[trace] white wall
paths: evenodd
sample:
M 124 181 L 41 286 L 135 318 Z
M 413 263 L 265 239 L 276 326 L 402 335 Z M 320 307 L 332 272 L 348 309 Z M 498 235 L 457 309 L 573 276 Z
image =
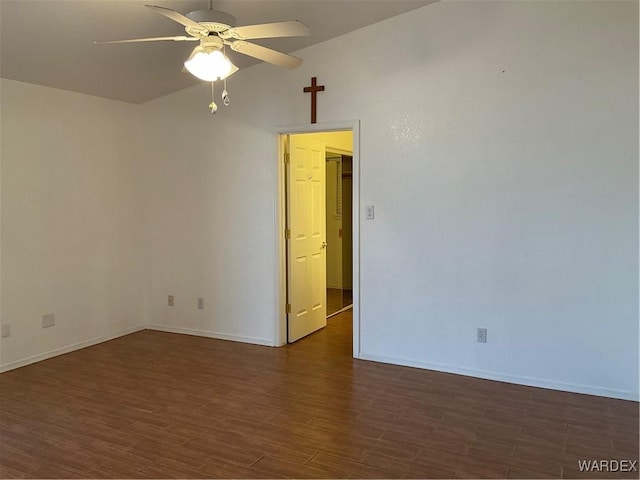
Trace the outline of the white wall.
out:
M 277 290 L 276 197 L 276 126 L 308 123 L 309 97 L 301 92 L 314 75 L 327 90 L 319 94 L 318 121 L 361 120 L 361 203 L 376 205 L 376 220 L 361 222 L 361 352 L 362 357 L 561 389 L 638 399 L 638 7 L 636 2 L 453 2 L 438 3 L 299 52 L 306 62 L 293 72 L 263 64 L 237 73 L 228 81 L 233 103 L 213 117 L 208 113 L 209 93 L 206 84 L 142 105 L 143 143 L 148 146 L 146 160 L 146 249 L 148 254 L 151 322 L 169 330 L 195 332 L 269 344 L 273 342 Z M 476 327 L 488 327 L 488 344 L 475 343 Z M 198 295 L 208 299 L 204 312 L 194 308 Z M 166 294 L 176 294 L 176 307 L 166 307 Z
M 11 323 L 11 336 L 0 340 L 0 368 L 4 370 L 143 327 L 146 322 L 146 293 L 141 274 L 139 218 L 141 198 L 138 190 L 135 160 L 138 109 L 133 105 L 2 79 L 0 84 L 1 104 L 1 279 L 1 323 Z M 49 313 L 55 314 L 56 326 L 42 329 L 41 316 Z

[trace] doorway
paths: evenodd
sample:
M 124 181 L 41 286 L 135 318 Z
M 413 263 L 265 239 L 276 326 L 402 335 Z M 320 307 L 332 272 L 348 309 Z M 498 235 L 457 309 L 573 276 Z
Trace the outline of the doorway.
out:
M 278 239 L 280 263 L 278 267 L 279 297 L 275 344 L 279 346 L 295 341 L 325 326 L 327 316 L 352 308 L 353 328 L 353 355 L 358 358 L 360 349 L 359 286 L 359 204 L 359 150 L 359 122 L 343 122 L 339 124 L 320 124 L 278 129 Z M 322 198 L 322 222 L 317 217 L 319 189 L 309 185 L 319 178 L 323 178 Z M 322 295 L 309 293 L 308 285 L 322 288 Z M 296 219 L 316 226 L 297 228 Z M 307 209 L 296 210 L 306 199 L 312 203 Z M 322 264 L 324 271 L 319 274 L 317 266 Z M 318 162 L 320 149 L 323 163 Z M 303 291 L 295 288 L 305 285 Z M 301 281 L 306 276 L 307 282 Z M 306 321 L 306 326 L 299 328 Z
M 327 313 L 327 319 L 352 308 L 353 297 L 352 292 L 352 279 L 353 275 L 352 260 L 352 151 L 340 151 L 327 145 L 325 158 L 326 162 L 326 234 L 327 240 L 326 255 L 327 273 L 326 277 Z

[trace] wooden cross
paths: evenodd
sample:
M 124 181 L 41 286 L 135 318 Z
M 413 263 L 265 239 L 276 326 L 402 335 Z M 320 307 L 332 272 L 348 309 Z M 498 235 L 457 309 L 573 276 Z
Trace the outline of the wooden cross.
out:
M 311 93 L 311 123 L 313 124 L 317 123 L 316 117 L 317 115 L 317 92 L 325 90 L 326 87 L 317 85 L 317 77 L 312 77 L 311 82 L 311 86 L 304 87 L 303 91 L 306 93 Z

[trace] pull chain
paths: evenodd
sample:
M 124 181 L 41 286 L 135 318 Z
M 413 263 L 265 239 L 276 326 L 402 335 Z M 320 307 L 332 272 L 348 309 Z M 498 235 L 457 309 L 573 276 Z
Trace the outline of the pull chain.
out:
M 209 108 L 212 114 L 214 114 L 217 112 L 218 108 L 218 107 L 214 100 L 214 83 L 212 80 L 211 85 L 211 93 L 212 101 L 209 106 Z
M 223 81 L 224 89 L 223 87 L 222 98 L 224 106 L 229 106 L 230 102 L 229 95 L 227 89 L 227 83 L 226 76 Z M 223 54 L 226 58 L 226 45 L 223 44 Z

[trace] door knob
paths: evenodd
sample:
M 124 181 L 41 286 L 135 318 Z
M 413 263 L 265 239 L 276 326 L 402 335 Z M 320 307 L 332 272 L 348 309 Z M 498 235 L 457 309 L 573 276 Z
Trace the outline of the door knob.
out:
M 323 247 L 323 249 L 327 247 L 328 244 L 324 241 L 323 240 L 321 247 L 322 249 Z

